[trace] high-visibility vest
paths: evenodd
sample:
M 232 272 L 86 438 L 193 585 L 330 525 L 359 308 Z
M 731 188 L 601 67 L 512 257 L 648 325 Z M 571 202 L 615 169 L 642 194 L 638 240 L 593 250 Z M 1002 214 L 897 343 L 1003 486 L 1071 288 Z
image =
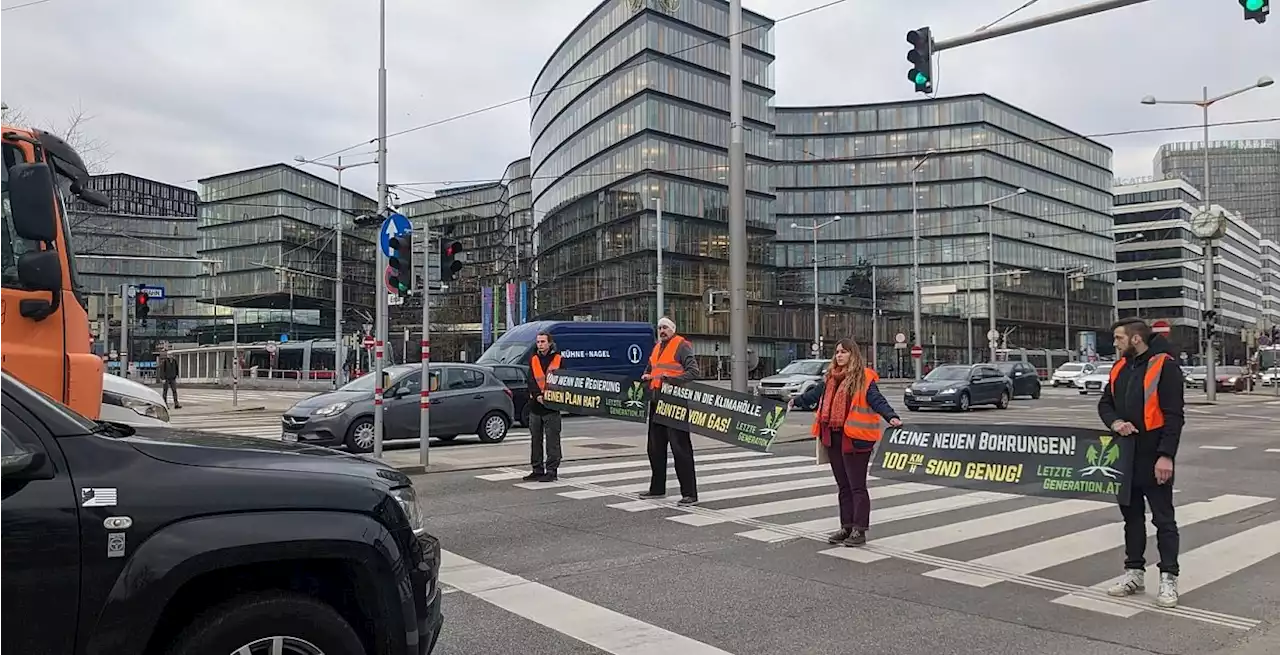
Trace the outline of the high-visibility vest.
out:
M 547 370 L 544 371 L 538 354 L 536 352 L 531 360 L 531 369 L 536 383 L 539 390 L 545 392 L 546 374 L 561 367 L 561 356 L 558 352 L 554 355 Z
M 878 374 L 872 369 L 866 367 L 863 385 L 859 388 L 853 389 L 843 429 L 844 436 L 849 439 L 867 441 L 880 441 L 882 434 L 881 421 L 882 417 L 868 404 L 867 393 L 871 384 L 879 380 Z M 814 415 L 814 420 L 811 426 L 811 434 L 819 437 L 826 426 L 821 425 L 822 404 L 826 402 L 827 390 L 824 390 L 823 396 Z
M 685 343 L 685 339 L 679 335 L 673 335 L 665 345 L 660 341 L 655 344 L 649 359 L 650 373 L 653 377 L 650 381 L 650 388 L 656 390 L 661 387 L 661 378 L 666 377 L 673 377 L 681 375 L 685 370 L 677 358 L 677 353 L 681 345 Z
M 1165 423 L 1164 415 L 1159 403 L 1158 390 L 1159 381 L 1164 363 L 1172 359 L 1167 353 L 1157 353 L 1149 360 L 1143 380 L 1143 423 L 1146 431 L 1151 431 L 1163 427 Z M 1115 391 L 1115 383 L 1119 374 L 1127 362 L 1127 358 L 1120 358 L 1111 369 L 1109 379 L 1109 384 L 1114 398 Z

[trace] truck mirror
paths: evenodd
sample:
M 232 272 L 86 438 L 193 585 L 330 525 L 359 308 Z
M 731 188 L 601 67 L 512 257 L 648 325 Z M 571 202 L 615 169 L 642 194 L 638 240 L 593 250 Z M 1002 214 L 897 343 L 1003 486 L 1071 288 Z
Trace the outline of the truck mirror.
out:
M 55 192 L 52 174 L 48 165 L 43 163 L 23 163 L 13 166 L 9 171 L 9 200 L 13 218 L 14 229 L 20 238 L 42 242 L 51 242 L 56 239 L 57 233 L 55 206 Z
M 28 251 L 19 256 L 17 264 L 17 274 L 20 283 L 29 290 L 48 291 L 57 293 L 61 290 L 62 276 L 59 253 L 55 250 L 44 250 L 42 251 Z

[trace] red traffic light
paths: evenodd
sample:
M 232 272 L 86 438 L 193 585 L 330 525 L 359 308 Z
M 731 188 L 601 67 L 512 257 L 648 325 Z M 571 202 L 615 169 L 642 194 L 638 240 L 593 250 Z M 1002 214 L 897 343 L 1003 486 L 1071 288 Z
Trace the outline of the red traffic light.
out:
M 146 306 L 149 301 L 149 295 L 144 292 L 138 292 L 136 296 L 136 301 L 138 305 L 142 306 Z

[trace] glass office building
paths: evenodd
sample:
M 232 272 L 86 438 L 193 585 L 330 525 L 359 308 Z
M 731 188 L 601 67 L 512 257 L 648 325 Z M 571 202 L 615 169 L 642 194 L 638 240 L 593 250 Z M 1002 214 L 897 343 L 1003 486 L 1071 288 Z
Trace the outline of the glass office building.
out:
M 344 227 L 343 245 L 345 330 L 354 332 L 371 317 L 374 307 L 373 284 L 382 277 L 376 274 L 376 228 L 354 228 L 352 220 L 359 215 L 377 212 L 375 200 L 286 164 L 277 164 L 200 179 L 199 256 L 219 261 L 217 275 L 206 281 L 203 301 L 236 308 L 241 325 L 241 340 L 277 339 L 284 333 L 295 339 L 332 338 L 336 264 L 335 228 L 341 220 Z M 218 326 L 220 340 L 229 340 L 230 325 Z
M 714 374 L 718 355 L 728 355 L 728 314 L 708 314 L 705 296 L 710 290 L 728 290 L 728 202 L 729 86 L 728 3 L 723 0 L 659 1 L 607 0 L 595 8 L 556 49 L 533 84 L 531 104 L 531 187 L 537 257 L 536 315 L 540 318 L 657 322 L 657 249 L 663 249 L 665 312 L 693 342 L 707 372 Z M 773 130 L 773 22 L 744 10 L 743 63 L 749 269 L 747 285 L 751 347 L 762 360 L 771 357 L 778 337 L 788 336 L 774 301 L 772 192 L 769 184 L 770 140 Z M 657 219 L 659 204 L 663 215 L 660 239 Z
M 1247 140 L 1211 141 L 1209 145 L 1210 182 L 1209 195 L 1211 202 L 1221 205 L 1241 217 L 1260 232 L 1265 239 L 1280 242 L 1280 139 L 1251 139 Z M 1180 142 L 1162 145 L 1154 158 L 1154 175 L 1165 178 L 1176 177 L 1185 179 L 1198 189 L 1204 189 L 1204 142 Z
M 880 334 L 911 333 L 913 206 L 918 220 L 920 279 L 928 286 L 956 284 L 957 292 L 925 296 L 922 342 L 927 362 L 967 361 L 967 345 L 972 342 L 976 360 L 986 359 L 989 308 L 987 288 L 988 242 L 994 241 L 996 323 L 1010 348 L 1064 348 L 1064 293 L 1068 293 L 1071 329 L 1105 331 L 1111 320 L 1113 273 L 1111 149 L 987 95 L 969 95 L 904 102 L 848 106 L 778 108 L 773 181 L 776 189 L 777 265 L 800 271 L 819 261 L 818 292 L 835 306 L 851 293 L 850 276 L 874 267 L 884 310 Z M 782 275 L 785 292 L 812 297 L 813 274 Z M 1098 273 L 1086 279 L 1085 289 L 1069 291 L 1064 269 L 1084 268 Z M 815 253 L 810 226 L 841 218 L 821 229 Z M 1028 192 L 987 205 L 1022 188 Z
M 200 302 L 203 268 L 197 259 L 197 195 L 195 191 L 123 173 L 92 176 L 86 186 L 104 194 L 110 201 L 110 208 L 99 208 L 75 199 L 69 206 L 69 226 L 83 293 L 89 300 L 89 311 L 98 328 L 95 346 L 101 354 L 119 346 L 120 290 L 122 285 L 143 285 L 163 288 L 165 297 L 149 302 L 150 317 L 145 327 L 134 321 L 130 327 L 130 358 L 144 368 L 153 360 L 157 342 L 185 340 L 188 331 L 207 321 L 213 310 Z M 189 261 L 146 260 L 142 257 L 193 260 Z

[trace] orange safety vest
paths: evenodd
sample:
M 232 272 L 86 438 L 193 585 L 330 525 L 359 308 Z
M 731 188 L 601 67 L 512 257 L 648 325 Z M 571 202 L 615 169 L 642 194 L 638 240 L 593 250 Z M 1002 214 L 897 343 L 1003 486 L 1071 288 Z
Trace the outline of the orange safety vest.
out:
M 1172 359 L 1167 353 L 1157 353 L 1149 361 L 1143 380 L 1143 422 L 1146 432 L 1161 428 L 1165 425 L 1164 415 L 1160 405 L 1157 390 L 1164 362 Z M 1122 357 L 1113 366 L 1110 372 L 1109 383 L 1113 396 L 1115 392 L 1115 383 L 1121 370 L 1125 367 L 1127 359 Z
M 653 377 L 650 381 L 650 388 L 656 390 L 661 387 L 661 378 L 666 377 L 673 377 L 683 374 L 685 369 L 677 359 L 677 353 L 681 345 L 685 343 L 685 339 L 679 335 L 673 335 L 664 348 L 660 341 L 655 345 L 649 359 L 650 373 Z
M 548 369 L 544 371 L 539 357 L 535 350 L 535 355 L 531 358 L 531 367 L 534 378 L 539 390 L 545 392 L 546 374 L 561 367 L 561 356 L 558 352 L 554 355 Z
M 882 435 L 881 422 L 882 417 L 868 404 L 867 393 L 871 384 L 879 380 L 878 374 L 872 369 L 866 367 L 864 381 L 861 387 L 853 390 L 843 429 L 844 436 L 849 439 L 865 441 L 879 441 Z M 824 389 L 823 397 L 815 413 L 810 432 L 814 437 L 820 437 L 824 426 L 820 425 L 822 413 L 821 403 L 825 402 L 827 394 Z

